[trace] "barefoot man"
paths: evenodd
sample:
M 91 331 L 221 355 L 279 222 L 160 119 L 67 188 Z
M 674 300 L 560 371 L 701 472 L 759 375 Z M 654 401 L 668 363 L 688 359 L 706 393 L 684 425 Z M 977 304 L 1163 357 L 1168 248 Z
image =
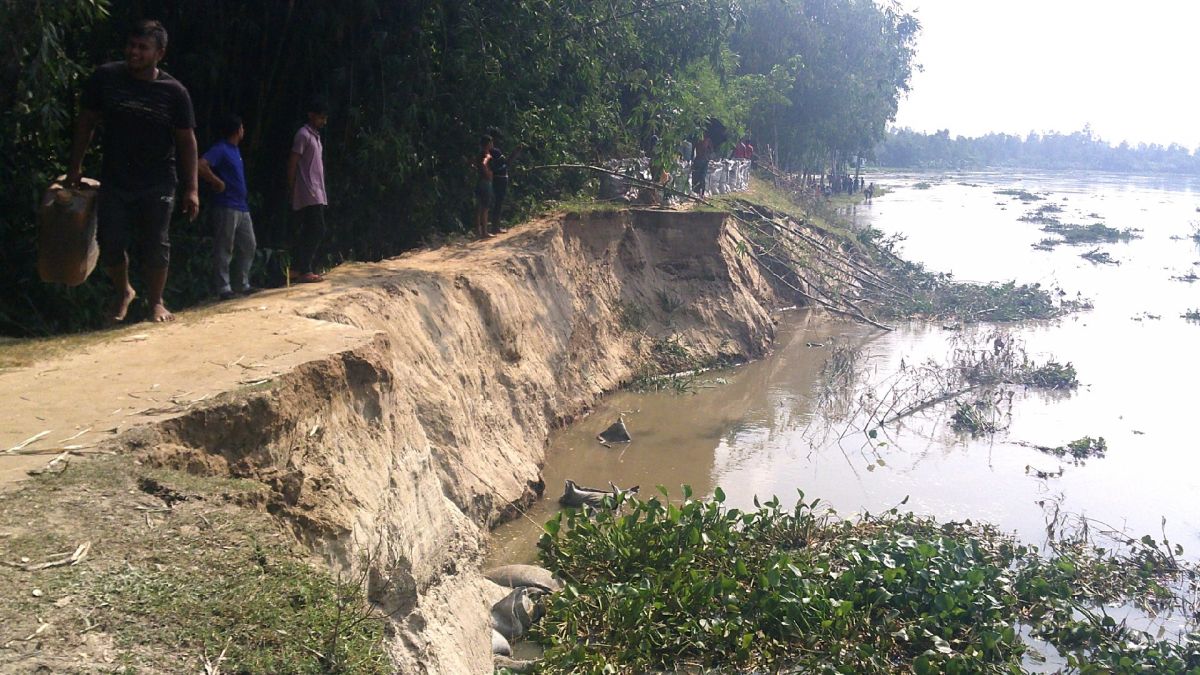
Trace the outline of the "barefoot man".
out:
M 197 186 L 197 150 L 193 109 L 189 94 L 182 84 L 157 67 L 167 48 L 167 32 L 158 21 L 140 21 L 127 34 L 124 61 L 108 63 L 97 68 L 83 86 L 81 108 L 75 129 L 67 179 L 69 185 L 79 184 L 85 154 L 98 124 L 103 130 L 101 182 L 97 208 L 100 261 L 118 293 L 108 318 L 113 322 L 123 321 L 136 294 L 129 280 L 128 248 L 133 247 L 144 271 L 152 320 L 160 322 L 174 320 L 162 301 L 170 255 L 169 228 L 178 182 L 182 182 L 182 211 L 193 220 L 199 209 Z

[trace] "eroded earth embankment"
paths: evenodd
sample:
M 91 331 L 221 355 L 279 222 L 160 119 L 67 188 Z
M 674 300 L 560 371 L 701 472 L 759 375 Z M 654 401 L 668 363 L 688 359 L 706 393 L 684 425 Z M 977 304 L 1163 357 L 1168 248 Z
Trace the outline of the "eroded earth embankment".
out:
M 388 647 L 399 672 L 490 673 L 489 591 L 478 569 L 487 528 L 541 491 L 540 472 L 550 428 L 581 413 L 597 396 L 625 382 L 668 339 L 698 360 L 751 358 L 762 354 L 772 338 L 774 292 L 723 213 L 627 211 L 542 219 L 494 241 L 417 253 L 381 263 L 344 265 L 333 272 L 327 285 L 282 289 L 183 317 L 177 325 L 113 333 L 112 339 L 0 374 L 0 395 L 15 416 L 0 429 L 1 447 L 11 447 L 49 427 L 46 450 L 74 430 L 89 430 L 70 442 L 136 452 L 144 462 L 209 475 L 257 479 L 270 487 L 265 506 L 337 569 L 369 567 L 367 596 L 393 618 Z

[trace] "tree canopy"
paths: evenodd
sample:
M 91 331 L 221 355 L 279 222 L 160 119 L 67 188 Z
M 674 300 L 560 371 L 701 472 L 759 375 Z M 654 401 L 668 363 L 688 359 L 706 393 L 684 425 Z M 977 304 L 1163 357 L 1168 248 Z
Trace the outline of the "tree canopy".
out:
M 1200 174 L 1200 152 L 1193 153 L 1181 145 L 1140 144 L 1136 146 L 1123 142 L 1114 146 L 1095 135 L 1089 127 L 1068 134 L 1055 132 L 1043 134 L 1031 133 L 1024 137 L 1010 134 L 994 133 L 977 137 L 951 136 L 949 130 L 941 130 L 932 134 L 903 129 L 892 130 L 874 151 L 879 165 L 895 168 L 974 169 L 993 167 L 1015 167 L 1031 169 L 1076 169 L 1121 172 L 1162 172 Z
M 75 290 L 41 284 L 34 273 L 34 207 L 52 177 L 64 171 L 81 78 L 101 62 L 120 58 L 126 27 L 139 18 L 159 18 L 171 34 L 164 68 L 188 87 L 195 104 L 201 150 L 216 140 L 212 124 L 226 112 L 241 114 L 248 132 L 243 146 L 251 203 L 262 249 L 287 248 L 285 160 L 308 99 L 318 95 L 330 104 L 330 123 L 324 132 L 332 233 L 323 250 L 329 260 L 378 258 L 398 253 L 440 233 L 459 230 L 471 207 L 470 157 L 485 129 L 501 129 L 504 149 L 525 148 L 514 168 L 514 191 L 522 208 L 584 187 L 585 175 L 526 170 L 532 165 L 599 160 L 638 153 L 656 136 L 663 154 L 716 118 L 735 134 L 751 133 L 788 168 L 812 168 L 843 161 L 876 146 L 908 85 L 918 23 L 893 2 L 864 0 L 514 0 L 499 3 L 474 0 L 192 0 L 185 3 L 166 0 L 0 0 L 0 30 L 8 37 L 0 53 L 0 285 L 0 334 L 31 335 L 92 327 L 99 321 L 107 281 L 99 275 Z M 177 306 L 208 297 L 209 253 L 204 226 L 177 223 L 172 232 L 175 256 L 166 297 Z M 97 143 L 87 159 L 93 175 L 100 156 Z

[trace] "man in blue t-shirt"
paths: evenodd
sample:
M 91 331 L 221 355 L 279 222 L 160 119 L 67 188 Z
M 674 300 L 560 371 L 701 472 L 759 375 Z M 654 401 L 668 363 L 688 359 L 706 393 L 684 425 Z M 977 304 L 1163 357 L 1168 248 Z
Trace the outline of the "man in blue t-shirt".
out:
M 249 282 L 249 273 L 256 247 L 256 242 L 247 200 L 247 191 L 243 162 L 238 145 L 244 136 L 244 126 L 239 116 L 230 114 L 221 119 L 216 128 L 221 137 L 199 160 L 198 169 L 199 177 L 210 185 L 214 193 L 211 216 L 214 232 L 214 278 L 220 298 L 226 300 L 233 298 L 236 292 L 249 295 L 257 290 Z M 233 274 L 231 279 L 231 261 L 233 261 Z

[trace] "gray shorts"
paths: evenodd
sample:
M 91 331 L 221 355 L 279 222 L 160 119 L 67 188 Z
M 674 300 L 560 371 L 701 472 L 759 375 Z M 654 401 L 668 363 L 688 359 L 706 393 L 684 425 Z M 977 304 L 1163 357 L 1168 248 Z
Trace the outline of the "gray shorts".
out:
M 175 187 L 157 187 L 132 191 L 102 186 L 98 195 L 97 214 L 97 240 L 99 245 L 101 266 L 106 268 L 125 264 L 126 254 L 132 245 L 143 267 L 150 269 L 163 269 L 169 265 L 170 252 L 169 227 L 174 207 Z

